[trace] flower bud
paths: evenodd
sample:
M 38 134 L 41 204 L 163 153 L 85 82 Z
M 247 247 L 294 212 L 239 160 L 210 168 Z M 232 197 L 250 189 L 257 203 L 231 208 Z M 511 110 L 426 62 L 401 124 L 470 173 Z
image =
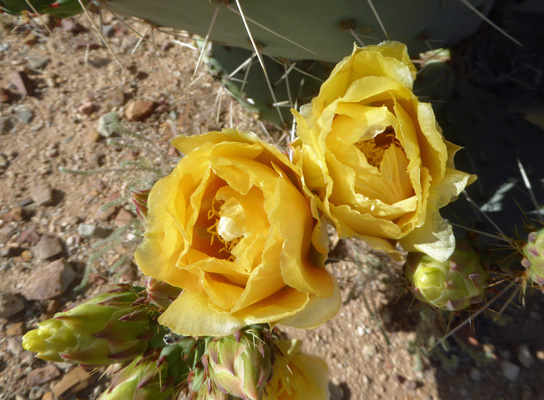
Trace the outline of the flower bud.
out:
M 178 297 L 182 289 L 173 286 L 161 281 L 152 278 L 148 278 L 146 285 L 148 300 L 162 310 L 166 310 L 171 303 Z
M 236 334 L 219 339 L 215 339 L 209 342 L 206 351 L 209 358 L 209 366 L 210 374 L 216 386 L 231 395 L 244 399 L 256 400 L 261 399 L 264 388 L 272 373 L 273 359 L 268 330 L 259 330 L 255 328 L 249 328 Z
M 527 268 L 529 277 L 533 282 L 541 287 L 544 287 L 544 229 L 535 232 L 531 232 L 528 237 L 528 241 L 523 250 L 524 259 L 522 261 L 522 265 Z
M 124 291 L 101 294 L 84 303 L 66 311 L 58 313 L 51 319 L 39 323 L 37 329 L 31 331 L 24 335 L 22 344 L 25 349 L 37 353 L 37 357 L 45 360 L 57 362 L 67 361 L 73 363 L 88 365 L 107 365 L 134 358 L 141 354 L 146 349 L 149 340 L 153 338 L 159 329 L 159 325 L 153 321 L 153 312 L 139 304 L 140 295 L 133 291 Z
M 455 250 L 449 260 L 441 262 L 421 253 L 410 253 L 407 258 L 406 265 L 406 275 L 407 281 L 416 298 L 439 309 L 457 311 L 466 308 L 471 304 L 481 302 L 484 295 L 484 288 L 488 275 L 482 266 L 477 253 L 471 250 Z
M 131 192 L 131 198 L 135 206 L 137 216 L 145 227 L 147 220 L 147 216 L 148 208 L 147 203 L 149 195 L 151 189 L 148 189 L 140 191 L 135 191 Z

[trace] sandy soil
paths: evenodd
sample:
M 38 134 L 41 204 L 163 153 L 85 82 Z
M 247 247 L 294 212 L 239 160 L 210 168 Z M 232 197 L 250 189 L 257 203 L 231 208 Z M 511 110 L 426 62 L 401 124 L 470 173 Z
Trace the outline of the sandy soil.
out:
M 76 274 L 75 282 L 60 296 L 45 300 L 24 300 L 22 311 L 0 320 L 0 399 L 52 399 L 51 388 L 73 368 L 67 364 L 58 364 L 51 380 L 38 383 L 30 372 L 46 364 L 21 348 L 21 335 L 52 314 L 93 295 L 120 281 L 137 282 L 142 279 L 130 257 L 138 241 L 135 226 L 119 231 L 135 214 L 125 196 L 131 188 L 142 188 L 175 165 L 180 156 L 168 144 L 173 135 L 202 133 L 226 127 L 252 131 L 277 141 L 286 133 L 260 121 L 234 101 L 210 72 L 203 68 L 192 78 L 198 54 L 190 39 L 148 32 L 143 42 L 117 19 L 105 19 L 110 29 L 108 41 L 125 69 L 121 69 L 84 18 L 78 21 L 81 28 L 67 23 L 52 28 L 51 35 L 36 21 L 26 21 L 0 15 L 0 118 L 9 118 L 9 126 L 0 125 L 0 292 L 18 294 L 23 292 L 33 271 L 63 257 Z M 522 308 L 517 296 L 496 323 L 491 312 L 476 319 L 473 329 L 467 327 L 430 352 L 431 344 L 444 336 L 448 317 L 439 318 L 431 311 L 414 303 L 404 284 L 402 268 L 381 255 L 370 251 L 361 243 L 343 240 L 335 244 L 329 266 L 340 282 L 345 305 L 335 319 L 312 331 L 285 330 L 292 336 L 304 339 L 304 349 L 327 359 L 332 399 L 543 399 L 544 346 L 543 301 L 541 293 L 528 295 Z M 123 127 L 146 138 L 141 140 L 127 134 L 109 141 L 97 133 L 99 119 L 112 110 L 120 114 Z M 142 122 L 128 121 L 124 113 L 132 100 L 154 101 L 154 112 Z M 36 240 L 49 233 L 61 241 L 62 250 L 48 260 L 40 259 Z M 107 385 L 107 378 L 100 378 L 100 371 L 94 371 L 96 379 L 70 398 L 95 399 Z M 88 259 L 102 252 L 91 265 L 89 283 L 81 294 L 75 295 L 73 289 L 82 280 Z M 35 199 L 44 185 L 53 191 L 50 203 L 41 205 Z M 103 236 L 119 235 L 109 250 L 104 248 Z M 128 22 L 139 32 L 147 31 L 143 25 Z M 88 173 L 79 174 L 63 172 L 61 168 Z M 105 213 L 100 208 L 117 200 Z M 460 314 L 451 326 L 468 317 Z

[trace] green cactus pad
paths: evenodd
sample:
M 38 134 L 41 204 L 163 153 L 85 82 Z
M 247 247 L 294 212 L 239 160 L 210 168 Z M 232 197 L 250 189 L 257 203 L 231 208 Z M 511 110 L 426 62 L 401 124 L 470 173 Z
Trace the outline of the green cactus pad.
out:
M 321 0 L 265 0 L 255 1 L 239 0 L 255 41 L 261 45 L 264 53 L 270 56 L 291 59 L 314 59 L 332 62 L 337 62 L 350 53 L 357 35 L 364 44 L 375 44 L 387 39 L 369 4 L 359 0 L 340 0 L 332 2 Z M 467 37 L 476 30 L 482 19 L 460 1 L 442 0 L 372 0 L 390 39 L 404 42 L 413 54 L 429 50 L 429 47 L 443 47 Z M 120 14 L 139 17 L 156 26 L 180 29 L 202 36 L 206 36 L 218 3 L 216 0 L 159 0 L 151 2 L 146 0 L 109 0 L 104 3 L 113 11 Z M 221 1 L 210 39 L 218 43 L 252 49 L 235 1 Z M 469 0 L 471 4 L 485 14 L 490 10 L 494 0 Z

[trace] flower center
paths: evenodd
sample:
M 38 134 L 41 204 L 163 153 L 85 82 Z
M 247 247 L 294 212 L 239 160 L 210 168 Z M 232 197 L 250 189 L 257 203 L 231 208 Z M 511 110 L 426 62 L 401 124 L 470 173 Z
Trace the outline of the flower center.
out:
M 226 259 L 233 262 L 235 258 L 231 253 L 232 250 L 241 239 L 242 239 L 243 235 L 238 235 L 234 232 L 233 225 L 235 221 L 228 217 L 221 217 L 219 211 L 224 202 L 214 198 L 211 209 L 208 212 L 207 218 L 213 222 L 207 229 L 207 232 L 211 235 L 210 246 L 214 246 L 214 241 L 217 240 L 221 245 L 219 249 L 219 253 L 225 253 Z
M 384 156 L 384 152 L 392 145 L 399 147 L 403 147 L 395 136 L 394 130 L 390 125 L 386 130 L 369 140 L 360 141 L 353 144 L 365 155 L 365 156 L 369 164 L 377 168 L 379 168 Z

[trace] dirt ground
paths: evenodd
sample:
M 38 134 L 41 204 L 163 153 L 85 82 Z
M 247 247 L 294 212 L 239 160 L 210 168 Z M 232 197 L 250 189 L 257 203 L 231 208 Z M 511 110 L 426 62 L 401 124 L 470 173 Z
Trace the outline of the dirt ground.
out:
M 68 376 L 81 384 L 66 395 L 70 399 L 96 399 L 108 382 L 101 369 L 84 378 L 74 378 L 74 367 L 63 362 L 44 370 L 46 364 L 21 348 L 21 336 L 46 318 L 121 281 L 137 283 L 143 279 L 130 259 L 138 240 L 133 209 L 125 197 L 131 189 L 142 188 L 175 165 L 180 155 L 168 144 L 173 135 L 202 133 L 227 127 L 254 131 L 268 140 L 281 141 L 287 133 L 263 122 L 240 106 L 204 66 L 193 76 L 199 53 L 189 38 L 161 34 L 133 21 L 124 23 L 112 17 L 105 18 L 108 41 L 124 69 L 119 66 L 85 19 L 52 26 L 50 35 L 37 20 L 21 20 L 0 14 L 0 291 L 4 301 L 21 310 L 0 320 L 0 399 L 53 399 L 60 381 Z M 329 267 L 340 282 L 345 305 L 333 320 L 312 331 L 285 330 L 290 336 L 304 339 L 304 351 L 322 356 L 329 364 L 330 399 L 544 399 L 543 375 L 544 369 L 544 303 L 542 293 L 527 294 L 524 308 L 518 295 L 495 323 L 493 311 L 476 318 L 473 329 L 467 326 L 430 352 L 431 345 L 445 335 L 447 320 L 416 304 L 404 286 L 402 267 L 391 263 L 385 256 L 371 252 L 361 243 L 343 240 L 334 244 Z M 63 258 L 74 279 L 61 294 L 41 294 L 51 281 L 49 276 L 35 276 L 33 272 Z M 109 140 L 98 133 L 100 119 L 112 111 L 120 114 L 123 128 L 140 136 L 114 134 Z M 152 101 L 138 104 L 153 110 L 143 121 L 129 121 L 131 101 Z M 82 281 L 90 257 L 88 284 L 77 296 L 73 289 Z M 514 291 L 509 290 L 492 307 L 496 312 Z M 127 26 L 147 35 L 142 41 Z M 453 325 L 469 316 L 459 315 Z

